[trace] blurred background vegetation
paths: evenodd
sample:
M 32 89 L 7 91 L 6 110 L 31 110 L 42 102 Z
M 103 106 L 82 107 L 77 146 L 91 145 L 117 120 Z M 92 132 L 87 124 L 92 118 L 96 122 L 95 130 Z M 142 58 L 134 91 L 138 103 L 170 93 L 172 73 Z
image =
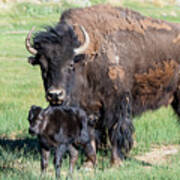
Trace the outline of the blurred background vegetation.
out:
M 34 2 L 38 3 L 49 2 L 56 2 L 54 3 L 59 2 L 66 1 L 70 3 L 74 1 L 75 3 L 75 1 L 78 2 L 83 2 L 81 3 L 87 2 L 91 2 L 89 3 L 95 2 L 110 1 L 110 2 L 113 1 L 119 2 L 124 1 L 126 0 L 0 0 L 0 2 L 5 3 L 14 2 L 12 3 L 16 2 L 14 3 L 21 2 Z M 159 3 L 159 2 L 161 3 L 170 4 L 168 3 L 173 4 L 174 4 L 178 2 L 180 0 L 138 0 L 141 2 Z M 136 0 L 131 0 L 134 1 L 138 1 Z
M 66 3 L 73 4 L 77 4 L 81 6 L 88 6 L 99 3 L 104 3 L 106 2 L 114 4 L 122 4 L 128 0 L 0 0 L 0 3 L 1 7 L 4 7 L 10 4 L 15 3 L 29 2 L 34 3 L 40 4 L 43 3 L 48 3 L 46 2 L 53 3 L 62 3 L 62 4 Z M 162 6 L 173 5 L 180 5 L 180 0 L 131 0 L 131 1 L 143 3 L 148 3 L 153 4 L 157 6 L 164 7 Z

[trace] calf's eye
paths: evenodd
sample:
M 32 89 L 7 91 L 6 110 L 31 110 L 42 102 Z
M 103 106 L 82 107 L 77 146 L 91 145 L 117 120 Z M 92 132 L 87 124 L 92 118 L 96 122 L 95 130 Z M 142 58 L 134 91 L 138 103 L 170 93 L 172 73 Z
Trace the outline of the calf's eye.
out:
M 74 63 L 71 63 L 69 66 L 70 71 L 71 70 L 74 70 Z

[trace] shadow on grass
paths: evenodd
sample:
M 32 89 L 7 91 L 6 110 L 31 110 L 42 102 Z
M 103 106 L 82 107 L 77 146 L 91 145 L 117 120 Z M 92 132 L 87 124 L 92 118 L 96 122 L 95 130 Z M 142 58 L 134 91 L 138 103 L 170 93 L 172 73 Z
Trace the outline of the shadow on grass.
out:
M 29 138 L 28 137 L 24 139 L 14 139 L 16 140 L 10 139 L 0 139 L 0 171 L 2 174 L 0 173 L 0 179 L 3 179 L 7 176 L 16 176 L 18 177 L 14 179 L 25 179 L 23 178 L 17 178 L 29 172 L 24 173 L 32 166 L 28 165 L 28 162 L 36 159 L 37 161 L 39 158 L 39 147 L 37 139 Z M 3 177 L 3 178 L 1 178 L 1 174 Z
M 13 167 L 0 167 L 0 172 L 7 173 L 11 172 L 12 173 L 21 173 L 21 170 L 19 170 Z
M 142 166 L 145 166 L 154 167 L 154 165 L 145 161 L 136 159 L 137 158 L 129 157 L 127 158 L 126 159 L 126 160 L 133 161 Z
M 1 150 L 4 151 L 11 153 L 17 153 L 17 154 L 19 153 L 24 156 L 28 154 L 29 155 L 30 153 L 33 157 L 37 157 L 39 150 L 39 146 L 38 141 L 39 140 L 30 138 L 26 138 L 24 139 L 18 139 L 14 140 L 10 139 L 0 139 L 0 148 L 1 146 L 0 153 L 1 156 Z
M 26 159 L 27 159 L 30 157 L 34 159 L 39 159 L 40 155 L 39 150 L 39 144 L 37 138 L 28 138 L 28 137 L 24 139 L 14 139 L 16 140 L 8 139 L 0 139 L 0 155 L 1 161 L 7 162 L 9 158 L 10 161 L 15 159 L 18 158 L 22 157 Z M 110 165 L 109 163 L 110 159 L 110 150 L 106 150 L 102 149 L 104 150 L 99 150 L 97 156 L 99 156 L 98 170 L 99 169 L 103 171 L 109 167 Z M 138 160 L 133 157 L 127 157 L 125 161 L 131 161 L 136 163 L 142 166 L 143 167 L 155 167 L 158 166 L 144 161 Z M 79 162 L 75 165 L 77 165 L 77 169 L 80 169 L 85 161 L 86 158 L 83 152 L 83 149 L 79 148 Z M 13 157 L 8 158 L 7 156 L 6 158 L 6 154 L 11 155 L 13 155 Z M 0 164 L 0 171 L 4 169 L 5 168 L 1 166 L 1 162 Z M 10 168 L 9 171 L 13 171 L 14 170 Z M 6 171 L 8 170 L 5 167 Z M 52 152 L 51 155 L 52 157 Z M 66 155 L 65 158 L 67 157 Z

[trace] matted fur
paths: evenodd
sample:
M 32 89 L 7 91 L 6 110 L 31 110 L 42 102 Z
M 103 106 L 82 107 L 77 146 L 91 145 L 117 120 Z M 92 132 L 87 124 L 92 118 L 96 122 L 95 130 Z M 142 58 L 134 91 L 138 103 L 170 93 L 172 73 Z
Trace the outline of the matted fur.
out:
M 135 74 L 135 83 L 133 88 L 134 106 L 133 110 L 137 113 L 137 112 L 142 111 L 146 109 L 155 109 L 160 106 L 163 105 L 168 105 L 170 99 L 173 95 L 173 93 L 177 87 L 178 77 L 179 79 L 180 66 L 173 60 L 168 60 L 170 61 L 165 61 L 160 64 L 158 64 L 154 65 L 154 68 L 148 69 L 150 70 L 146 73 L 140 74 Z M 142 108 L 137 108 L 140 107 Z

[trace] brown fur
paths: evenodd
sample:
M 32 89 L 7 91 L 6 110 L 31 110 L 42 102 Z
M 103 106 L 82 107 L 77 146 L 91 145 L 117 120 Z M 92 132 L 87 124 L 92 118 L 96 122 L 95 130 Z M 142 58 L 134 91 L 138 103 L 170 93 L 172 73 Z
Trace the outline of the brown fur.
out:
M 73 9 L 68 11 L 62 14 L 61 21 L 65 20 L 68 24 L 70 24 L 75 27 L 74 28 L 76 33 L 77 34 L 80 41 L 83 42 L 83 38 L 82 33 L 76 24 L 80 24 L 84 26 L 88 33 L 90 37 L 91 41 L 91 43 L 86 53 L 92 55 L 97 53 L 105 37 L 108 35 L 121 30 L 123 31 L 127 31 L 134 32 L 144 35 L 145 34 L 147 29 L 149 29 L 161 30 L 169 31 L 173 28 L 166 23 L 160 20 L 155 20 L 149 17 L 147 17 L 147 18 L 136 12 L 128 9 L 119 8 L 115 8 L 111 6 L 107 5 L 96 5 L 98 6 L 87 7 L 89 8 L 77 9 Z M 79 17 L 84 17 L 82 18 Z
M 154 66 L 155 67 L 151 69 L 150 68 L 148 72 L 141 74 L 135 74 L 135 83 L 133 87 L 133 95 L 135 100 L 134 104 L 135 108 L 137 105 L 142 107 L 141 110 L 142 112 L 143 106 L 145 110 L 149 107 L 153 107 L 156 108 L 161 105 L 167 105 L 171 102 L 172 98 L 173 91 L 177 88 L 177 84 L 179 76 L 180 66 L 173 60 L 169 60 L 171 61 L 165 61 L 161 64 L 158 64 Z M 134 108 L 134 111 L 138 112 L 138 109 Z
M 120 66 L 110 66 L 109 69 L 109 73 L 108 71 L 109 78 L 112 80 L 116 80 L 114 79 L 121 78 L 119 79 L 124 80 L 125 76 L 125 73 L 122 67 Z
M 172 28 L 167 24 L 159 20 L 158 22 L 157 19 L 154 23 L 152 18 L 147 18 L 143 20 L 140 20 L 140 23 L 145 31 L 146 30 L 149 28 L 152 28 L 158 30 L 165 29 L 163 30 L 171 31 Z
M 180 43 L 180 33 L 173 41 L 173 43 Z

